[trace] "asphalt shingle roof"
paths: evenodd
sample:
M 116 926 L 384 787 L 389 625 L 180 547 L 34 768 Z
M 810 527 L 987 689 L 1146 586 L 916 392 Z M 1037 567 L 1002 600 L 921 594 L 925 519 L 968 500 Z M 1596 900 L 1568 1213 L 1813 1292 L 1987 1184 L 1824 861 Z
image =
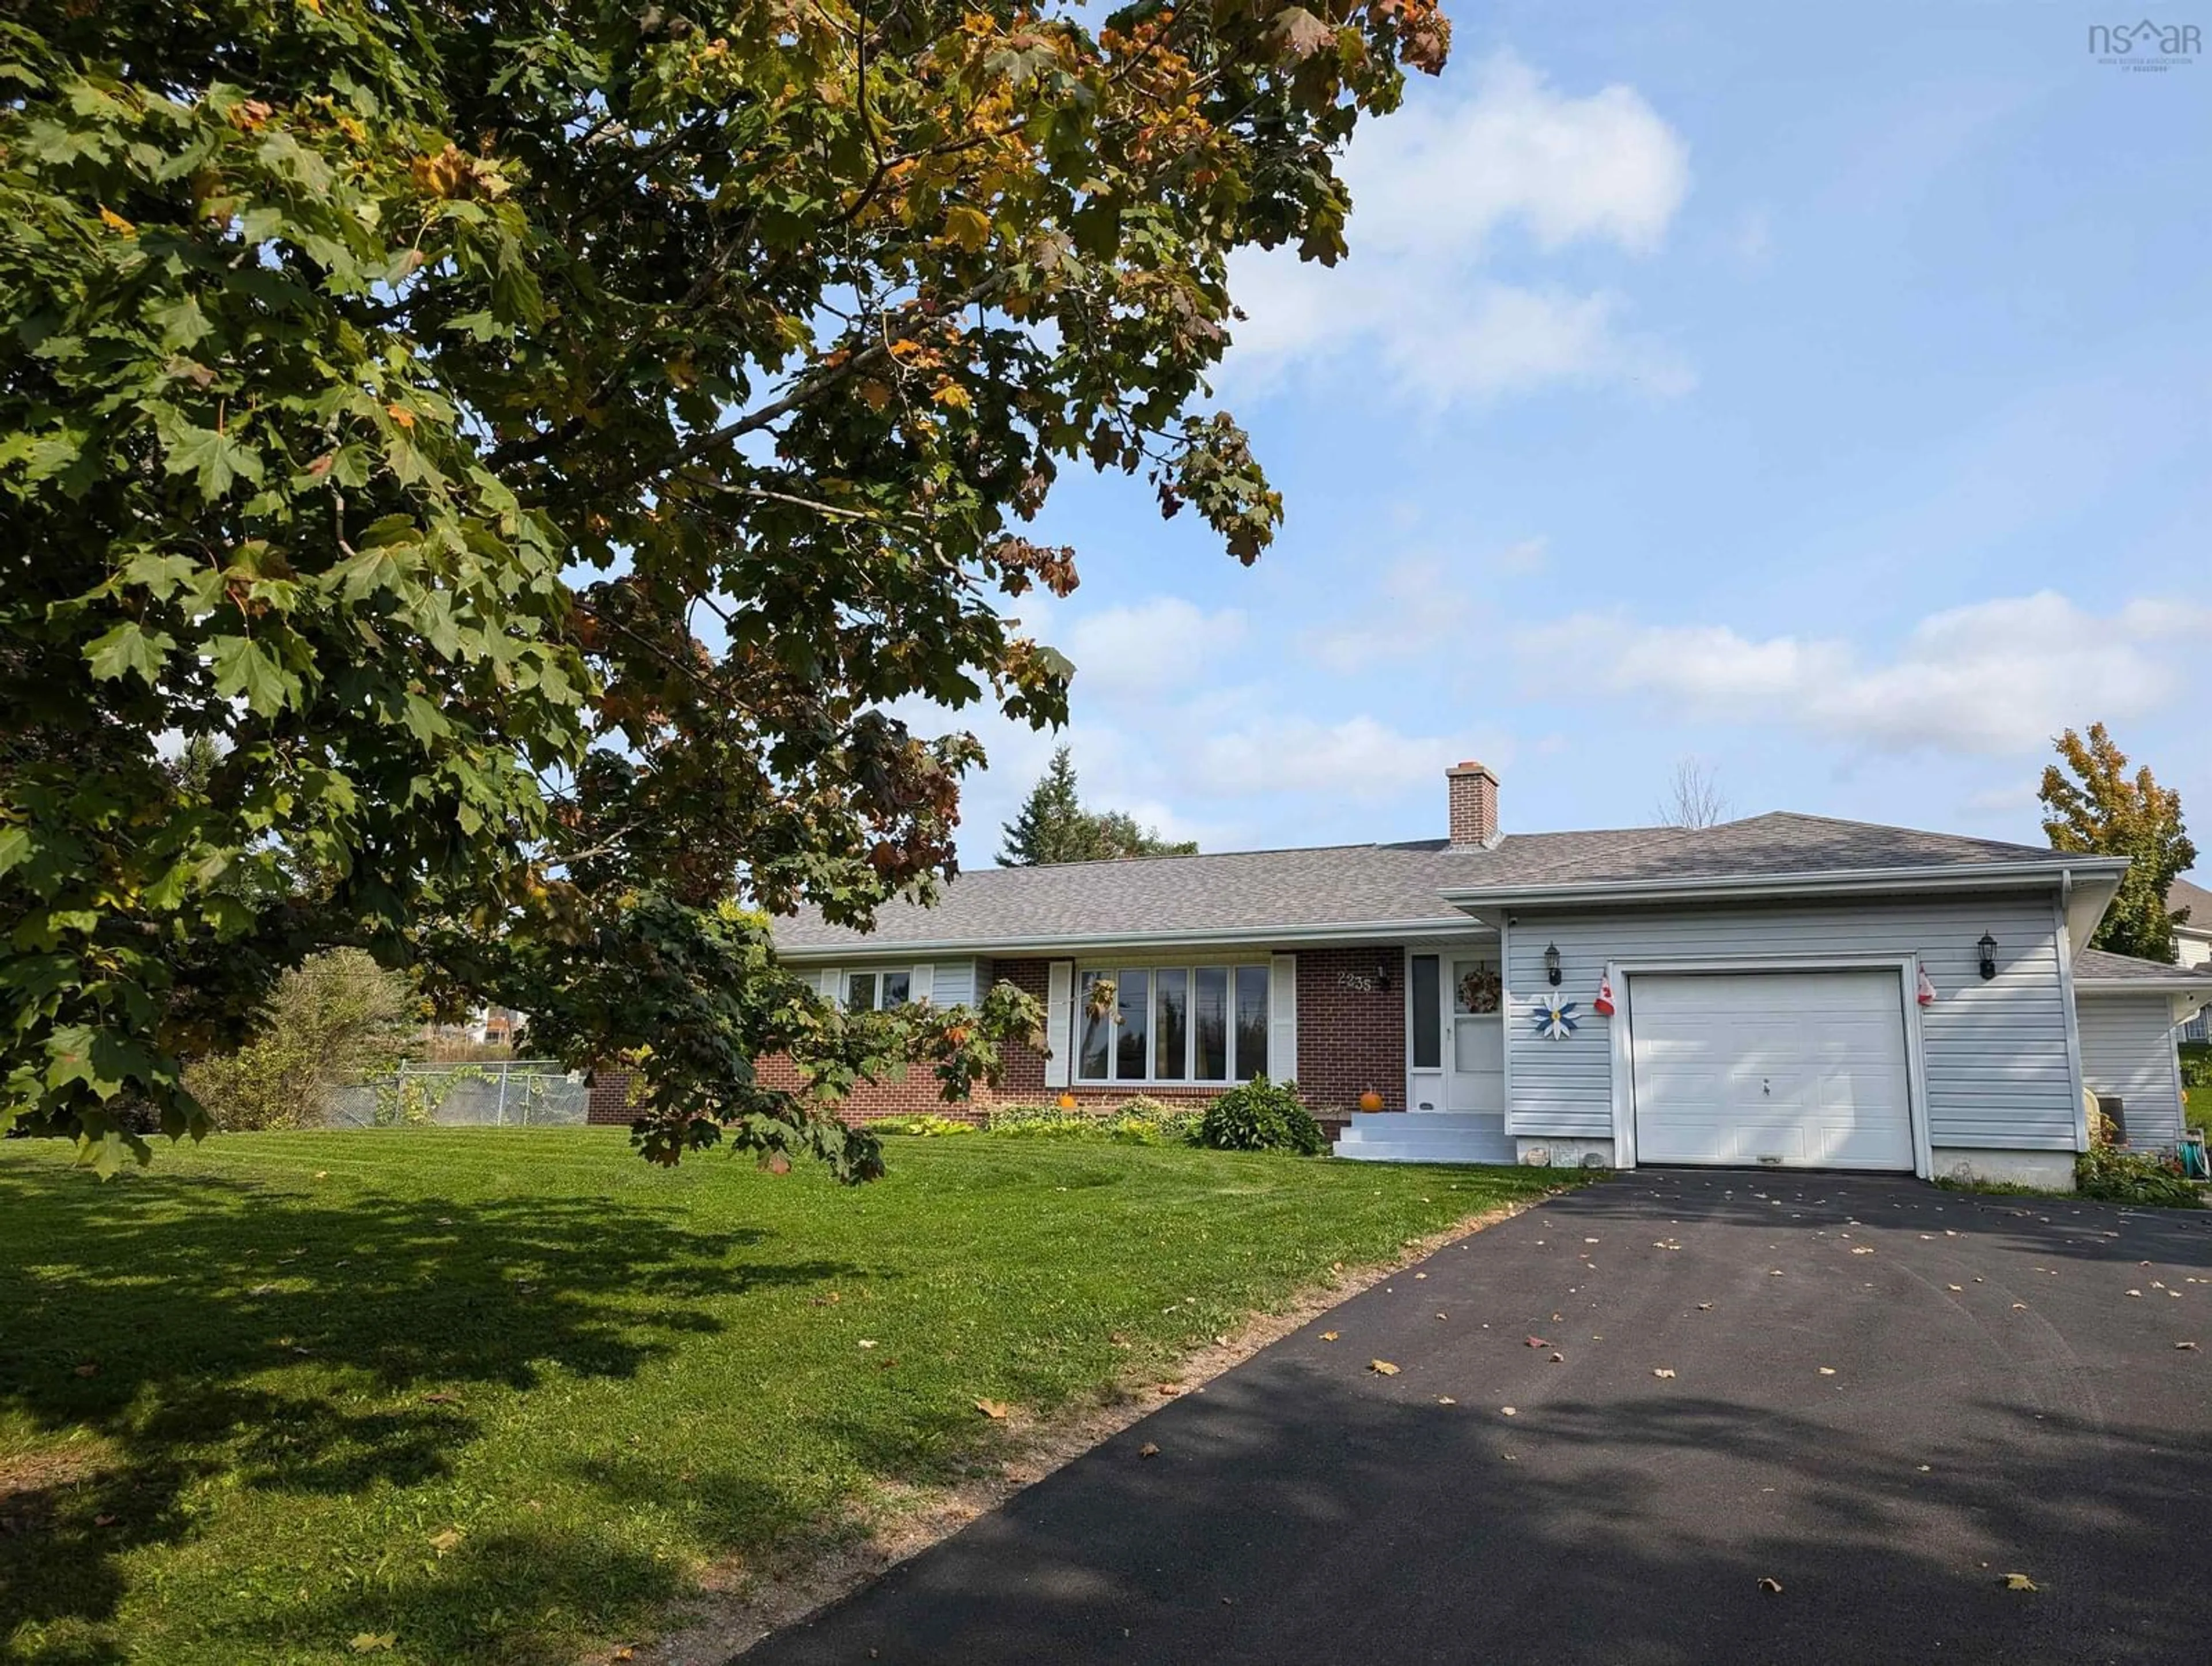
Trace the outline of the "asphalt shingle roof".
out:
M 2050 849 L 1778 812 L 1702 830 L 1648 828 L 1507 836 L 1492 849 L 1455 848 L 1441 840 L 1395 844 L 1364 844 L 972 871 L 951 882 L 933 909 L 898 902 L 880 911 L 876 929 L 866 935 L 825 923 L 812 909 L 775 924 L 776 942 L 786 950 L 1095 939 L 1119 933 L 1146 935 L 1451 921 L 1463 916 L 1441 897 L 1444 890 L 1602 884 L 1750 875 L 1760 877 L 2051 861 Z
M 2212 969 L 2190 968 L 2086 948 L 2075 956 L 2074 972 L 2077 982 L 2166 982 L 2193 978 L 2212 986 Z
M 2164 900 L 2169 914 L 2187 909 L 2190 914 L 2184 928 L 2197 932 L 2212 930 L 2212 891 L 2187 880 L 2177 879 L 2170 885 Z

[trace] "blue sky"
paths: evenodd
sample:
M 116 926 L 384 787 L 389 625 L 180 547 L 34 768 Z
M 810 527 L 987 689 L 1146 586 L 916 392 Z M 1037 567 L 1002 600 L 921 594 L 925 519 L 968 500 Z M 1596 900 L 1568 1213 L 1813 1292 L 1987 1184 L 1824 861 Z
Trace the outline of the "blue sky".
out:
M 1218 848 L 1440 835 L 1446 764 L 1476 756 L 1499 772 L 1509 830 L 1644 824 L 1677 757 L 1706 760 L 1737 814 L 1784 808 L 2041 842 L 2033 792 L 2056 729 L 2098 719 L 2183 793 L 2212 853 L 2212 56 L 2159 75 L 2100 65 L 2087 49 L 2090 6 L 1956 0 L 1830 8 L 1549 1 L 1458 9 L 1451 67 L 1352 144 L 1352 257 L 1330 272 L 1269 255 L 1239 265 L 1234 292 L 1251 313 L 1218 384 L 1288 501 L 1276 546 L 1246 571 L 1188 517 L 1163 525 L 1140 483 L 1064 477 L 1041 530 L 1082 551 L 1083 587 L 1065 604 L 1024 605 L 1024 622 L 1078 663 L 1070 741 L 1087 795 Z M 1054 739 L 968 716 L 994 755 L 968 793 L 962 859 L 980 866 Z M 2145 15 L 2212 27 L 2212 0 Z

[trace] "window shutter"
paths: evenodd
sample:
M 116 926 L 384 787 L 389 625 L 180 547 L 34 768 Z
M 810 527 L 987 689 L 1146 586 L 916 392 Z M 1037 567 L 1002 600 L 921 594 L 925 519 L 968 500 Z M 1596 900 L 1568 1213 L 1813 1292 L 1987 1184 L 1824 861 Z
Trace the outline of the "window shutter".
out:
M 935 969 L 933 964 L 926 963 L 915 965 L 912 970 L 908 1000 L 918 1003 L 929 1004 L 933 999 Z
M 1298 1068 L 1296 954 L 1279 954 L 1271 957 L 1269 1063 L 1268 1074 L 1273 1081 L 1295 1081 Z
M 839 972 L 834 969 L 820 969 L 811 975 L 817 994 L 826 1000 L 836 1000 L 838 994 Z
M 1048 1055 L 1045 1066 L 1045 1081 L 1048 1087 L 1066 1087 L 1070 1084 L 1072 1050 L 1071 1030 L 1073 995 L 1074 968 L 1073 961 L 1054 961 L 1048 964 L 1047 1002 L 1046 1039 Z

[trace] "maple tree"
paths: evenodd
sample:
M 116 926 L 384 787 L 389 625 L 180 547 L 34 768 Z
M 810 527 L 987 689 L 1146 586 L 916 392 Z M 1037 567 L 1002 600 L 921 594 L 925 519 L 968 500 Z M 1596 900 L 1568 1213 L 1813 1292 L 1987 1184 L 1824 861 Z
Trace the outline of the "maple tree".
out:
M 970 735 L 919 736 L 885 709 L 909 696 L 1048 724 L 1064 716 L 1068 663 L 1024 634 L 1003 603 L 1077 583 L 1074 552 L 1023 535 L 1066 463 L 1144 475 L 1170 515 L 1188 504 L 1248 563 L 1282 512 L 1235 421 L 1203 401 L 1234 319 L 1224 259 L 1244 244 L 1337 258 L 1349 202 L 1332 159 L 1361 115 L 1394 107 L 1407 70 L 1441 67 L 1449 27 L 1431 0 L 1131 6 L 1094 27 L 1079 9 L 837 0 L 20 0 L 0 27 L 0 688 L 1 1117 L 78 1140 L 103 1170 L 143 1147 L 134 1116 L 175 1135 L 205 1126 L 179 1062 L 226 1041 L 281 969 L 340 945 L 531 1014 L 533 1037 L 574 1062 L 623 1054 L 638 1067 L 641 1146 L 659 1160 L 726 1137 L 775 1162 L 811 1150 L 855 1178 L 878 1165 L 874 1142 L 752 1078 L 750 1058 L 785 1049 L 824 1088 L 923 1060 L 959 1093 L 1036 1013 L 1010 988 L 968 1013 L 838 1014 L 775 965 L 765 918 L 806 903 L 848 924 L 951 873 L 960 776 L 981 755 Z
M 2186 835 L 2179 792 L 2160 786 L 2148 764 L 2129 775 L 2130 759 L 2112 739 L 2103 723 L 2094 723 L 2084 735 L 2068 728 L 2053 744 L 2064 765 L 2046 765 L 2038 794 L 2046 811 L 2043 828 L 2055 850 L 2126 856 L 2131 862 L 2090 944 L 2099 949 L 2171 964 L 2176 958 L 2175 919 L 2164 901 L 2173 879 L 2193 865 L 2197 853 Z

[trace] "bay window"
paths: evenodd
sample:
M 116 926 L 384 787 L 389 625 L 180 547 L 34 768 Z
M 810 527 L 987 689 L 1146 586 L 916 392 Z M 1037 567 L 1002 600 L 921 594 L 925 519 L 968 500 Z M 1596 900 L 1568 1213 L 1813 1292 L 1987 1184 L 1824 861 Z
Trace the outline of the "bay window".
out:
M 1076 1079 L 1079 1082 L 1202 1084 L 1249 1080 L 1267 1070 L 1270 971 L 1265 963 L 1237 965 L 1089 968 L 1076 980 Z

